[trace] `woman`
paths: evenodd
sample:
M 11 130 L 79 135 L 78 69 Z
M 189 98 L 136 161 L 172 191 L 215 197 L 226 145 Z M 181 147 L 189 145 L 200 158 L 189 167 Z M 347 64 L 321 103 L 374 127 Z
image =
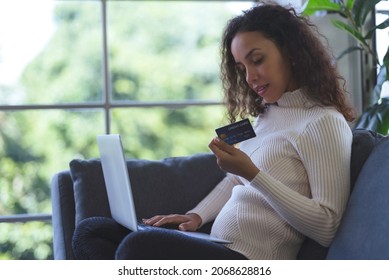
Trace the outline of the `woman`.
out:
M 220 167 L 228 174 L 203 201 L 185 215 L 173 215 L 157 216 L 144 220 L 145 224 L 156 226 L 156 230 L 128 234 L 124 232 L 115 242 L 120 243 L 116 251 L 116 258 L 162 259 L 295 259 L 305 237 L 310 237 L 326 247 L 330 244 L 336 232 L 348 199 L 352 134 L 347 122 L 353 120 L 353 109 L 347 105 L 345 92 L 340 84 L 342 80 L 325 49 L 307 19 L 297 15 L 294 10 L 274 4 L 261 4 L 232 19 L 227 25 L 223 35 L 221 69 L 227 107 L 230 121 L 251 116 L 255 118 L 254 128 L 257 136 L 242 143 L 239 149 L 229 145 L 215 137 L 208 146 L 216 156 Z M 176 224 L 180 230 L 191 231 L 214 219 L 211 235 L 233 241 L 232 244 L 221 245 L 180 236 L 160 227 Z M 76 254 L 83 255 L 88 249 L 80 249 L 86 238 L 75 243 Z M 160 242 L 163 235 L 164 242 Z

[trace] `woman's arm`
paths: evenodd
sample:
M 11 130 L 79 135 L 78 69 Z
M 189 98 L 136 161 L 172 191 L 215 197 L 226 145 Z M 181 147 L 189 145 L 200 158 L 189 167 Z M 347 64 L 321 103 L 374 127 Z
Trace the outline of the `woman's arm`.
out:
M 236 174 L 245 178 L 264 195 L 269 204 L 292 226 L 305 235 L 325 246 L 329 245 L 335 234 L 346 206 L 349 195 L 350 165 L 352 134 L 350 128 L 344 119 L 329 115 L 310 124 L 300 136 L 296 144 L 296 148 L 307 173 L 312 197 L 305 196 L 293 190 L 265 172 L 259 170 L 247 155 L 221 141 L 212 141 L 210 147 L 217 157 L 219 165 L 226 171 Z M 288 172 L 286 169 L 279 172 Z
M 311 123 L 300 137 L 297 144 L 298 151 L 302 162 L 306 169 L 310 185 L 311 197 L 304 196 L 283 185 L 272 177 L 261 172 L 252 180 L 251 184 L 260 190 L 265 196 L 270 205 L 292 226 L 305 235 L 325 246 L 330 245 L 338 227 L 349 197 L 351 145 L 352 141 L 352 133 L 346 122 L 342 119 L 330 117 L 321 118 L 318 122 Z

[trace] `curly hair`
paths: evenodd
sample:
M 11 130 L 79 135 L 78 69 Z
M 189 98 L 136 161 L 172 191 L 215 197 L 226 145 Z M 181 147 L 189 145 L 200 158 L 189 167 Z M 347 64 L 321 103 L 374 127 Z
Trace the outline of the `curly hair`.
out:
M 308 18 L 297 14 L 293 7 L 285 7 L 275 4 L 260 3 L 254 7 L 245 11 L 228 22 L 223 34 L 221 49 L 221 78 L 225 95 L 224 99 L 227 109 L 228 117 L 231 123 L 235 122 L 237 117 L 244 118 L 250 115 L 255 117 L 263 113 L 266 107 L 262 98 L 255 93 L 247 84 L 244 73 L 238 70 L 231 50 L 231 43 L 238 32 L 259 32 L 268 39 L 273 41 L 282 52 L 285 58 L 290 60 L 291 69 L 293 77 L 305 96 L 319 106 L 331 106 L 335 108 L 344 116 L 347 121 L 352 121 L 355 117 L 353 107 L 348 104 L 344 78 L 340 76 L 334 64 L 334 59 L 320 40 L 318 31 L 316 26 L 310 22 Z

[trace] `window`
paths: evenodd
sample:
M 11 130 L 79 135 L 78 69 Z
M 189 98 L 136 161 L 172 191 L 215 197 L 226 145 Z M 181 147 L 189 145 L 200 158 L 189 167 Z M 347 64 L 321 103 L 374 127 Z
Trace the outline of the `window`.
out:
M 89 158 L 98 157 L 95 135 L 106 133 L 118 133 L 122 135 L 127 157 L 153 159 L 208 151 L 207 142 L 214 136 L 213 129 L 224 122 L 218 68 L 219 59 L 218 50 L 221 31 L 228 18 L 251 6 L 252 2 L 210 1 L 127 1 L 93 0 L 66 1 L 54 0 L 17 0 L 0 2 L 0 220 L 0 259 L 52 259 L 52 231 L 50 221 L 51 206 L 50 199 L 50 181 L 53 174 L 68 167 L 69 161 L 74 158 Z M 11 220 L 25 221 L 29 223 L 3 223 Z

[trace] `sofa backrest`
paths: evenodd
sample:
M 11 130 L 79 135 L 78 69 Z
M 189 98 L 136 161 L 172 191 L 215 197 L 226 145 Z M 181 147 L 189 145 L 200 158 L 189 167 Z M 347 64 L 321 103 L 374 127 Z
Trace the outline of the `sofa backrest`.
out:
M 352 195 L 354 187 L 359 176 L 362 168 L 370 155 L 372 151 L 378 143 L 382 140 L 383 136 L 374 132 L 368 130 L 362 129 L 353 129 L 353 135 L 352 150 L 350 166 L 350 190 Z M 308 237 L 304 242 L 301 248 L 297 257 L 299 259 L 325 259 L 327 256 L 329 248 L 323 246 Z
M 371 136 L 375 142 L 375 146 L 366 161 L 361 168 L 359 174 L 356 179 L 354 187 L 339 229 L 327 255 L 327 259 L 389 259 L 389 137 L 382 137 L 372 134 Z M 368 134 L 363 136 L 369 138 Z
M 194 207 L 202 198 L 206 196 L 225 175 L 220 169 L 213 154 L 197 154 L 192 156 L 167 158 L 153 161 L 149 160 L 133 159 L 127 159 L 127 166 L 132 186 L 133 193 L 136 211 L 139 218 L 144 218 L 159 214 L 184 213 Z M 74 191 L 76 214 L 76 224 L 87 217 L 98 216 L 111 217 L 100 159 L 92 160 L 74 160 L 70 162 L 70 170 L 74 186 Z
M 388 212 L 389 198 L 389 139 L 368 131 L 362 130 L 354 130 L 351 165 L 351 182 L 353 187 L 355 182 L 355 187 L 338 233 L 327 254 L 328 248 L 323 247 L 311 239 L 307 239 L 300 251 L 298 259 L 324 259 L 326 254 L 328 259 L 388 258 L 389 230 Z M 139 217 L 145 217 L 158 213 L 176 213 L 185 211 L 194 206 L 224 177 L 224 173 L 218 168 L 214 156 L 210 154 L 200 154 L 188 157 L 165 159 L 161 161 L 128 160 L 129 171 L 132 182 L 136 188 L 134 196 L 137 201 L 142 201 L 143 206 L 136 210 Z M 99 160 L 73 160 L 70 165 L 70 171 L 60 172 L 54 175 L 52 183 L 53 218 L 54 240 L 54 253 L 56 259 L 73 259 L 71 241 L 75 225 L 84 218 L 97 215 L 110 216 L 101 167 Z

